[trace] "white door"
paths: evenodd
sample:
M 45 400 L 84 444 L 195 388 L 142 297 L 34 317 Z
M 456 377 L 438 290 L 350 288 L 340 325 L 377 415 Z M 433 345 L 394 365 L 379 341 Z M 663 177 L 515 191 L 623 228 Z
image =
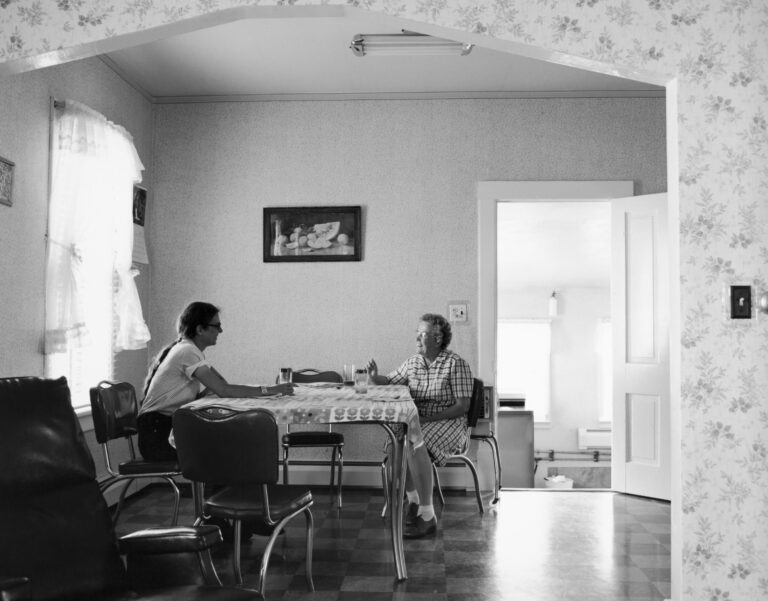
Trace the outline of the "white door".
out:
M 666 193 L 615 199 L 611 200 L 612 222 L 612 264 L 611 309 L 613 328 L 614 375 L 613 394 L 612 488 L 621 492 L 669 500 L 671 491 L 669 351 L 669 325 L 670 309 L 667 206 Z

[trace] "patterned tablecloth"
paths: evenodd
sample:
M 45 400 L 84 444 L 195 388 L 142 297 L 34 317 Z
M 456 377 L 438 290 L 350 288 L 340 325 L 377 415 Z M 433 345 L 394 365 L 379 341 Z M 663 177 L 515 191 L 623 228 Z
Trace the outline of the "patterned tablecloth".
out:
M 195 408 L 218 406 L 234 409 L 264 408 L 272 412 L 278 424 L 349 423 L 371 422 L 376 423 L 402 423 L 407 425 L 409 443 L 415 447 L 422 446 L 423 440 L 416 407 L 412 400 L 408 387 L 400 385 L 373 385 L 368 387 L 368 392 L 363 394 L 356 393 L 353 387 L 326 383 L 295 385 L 294 395 L 253 398 L 236 398 L 204 397 L 184 406 Z

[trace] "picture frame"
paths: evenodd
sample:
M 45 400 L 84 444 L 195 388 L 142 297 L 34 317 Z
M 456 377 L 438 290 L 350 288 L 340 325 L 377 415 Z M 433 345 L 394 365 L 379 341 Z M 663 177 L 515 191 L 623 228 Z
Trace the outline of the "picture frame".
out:
M 5 205 L 9 207 L 13 205 L 12 191 L 13 187 L 13 174 L 15 166 L 15 163 L 0 156 L 0 204 Z
M 142 186 L 134 184 L 133 189 L 133 223 L 143 227 L 145 224 L 146 206 L 147 198 L 147 189 Z
M 305 207 L 264 207 L 263 212 L 263 262 L 360 261 L 362 244 L 361 213 L 361 206 L 321 206 Z

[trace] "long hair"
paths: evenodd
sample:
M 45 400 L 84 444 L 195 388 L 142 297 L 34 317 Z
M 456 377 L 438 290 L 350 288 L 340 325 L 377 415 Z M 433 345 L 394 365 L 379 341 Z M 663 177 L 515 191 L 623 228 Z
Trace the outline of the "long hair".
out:
M 439 329 L 442 335 L 441 349 L 445 350 L 448 346 L 452 338 L 452 332 L 450 323 L 442 315 L 428 313 L 421 316 L 421 321 L 426 322 Z
M 214 317 L 220 312 L 219 308 L 212 304 L 204 302 L 197 301 L 191 303 L 182 311 L 177 320 L 177 331 L 179 335 L 177 339 L 162 349 L 158 354 L 149 368 L 148 375 L 145 381 L 143 396 L 146 397 L 148 391 L 151 383 L 159 367 L 172 348 L 181 341 L 185 337 L 191 339 L 195 336 L 198 326 L 207 326 Z

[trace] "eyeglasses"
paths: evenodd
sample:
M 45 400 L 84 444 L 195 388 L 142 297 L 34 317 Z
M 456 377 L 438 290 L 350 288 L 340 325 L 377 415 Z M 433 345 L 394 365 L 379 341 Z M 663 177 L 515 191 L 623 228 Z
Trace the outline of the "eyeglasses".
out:
M 220 332 L 220 334 L 223 330 L 222 329 L 221 323 L 216 324 L 212 323 L 210 323 L 205 326 L 206 327 L 210 327 L 214 328 Z

